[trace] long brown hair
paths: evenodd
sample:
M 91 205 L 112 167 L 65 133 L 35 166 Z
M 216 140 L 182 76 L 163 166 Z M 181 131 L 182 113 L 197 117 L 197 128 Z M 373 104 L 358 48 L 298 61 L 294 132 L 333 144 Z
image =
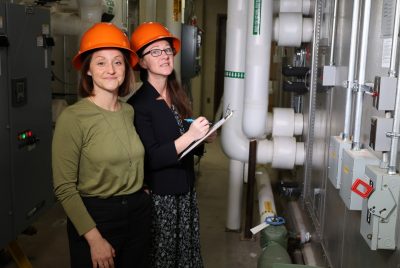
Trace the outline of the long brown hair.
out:
M 193 113 L 192 110 L 189 98 L 179 82 L 177 81 L 175 70 L 173 70 L 171 74 L 167 76 L 167 88 L 169 96 L 170 96 L 171 102 L 176 108 L 181 117 L 184 118 L 191 117 Z M 140 74 L 140 78 L 143 82 L 148 80 L 148 73 L 147 69 L 142 68 L 138 63 Z M 140 49 L 137 53 L 141 59 L 143 52 L 147 46 L 153 43 L 163 39 L 158 39 L 153 42 L 148 44 Z M 173 44 L 171 39 L 165 38 L 170 44 L 173 49 Z

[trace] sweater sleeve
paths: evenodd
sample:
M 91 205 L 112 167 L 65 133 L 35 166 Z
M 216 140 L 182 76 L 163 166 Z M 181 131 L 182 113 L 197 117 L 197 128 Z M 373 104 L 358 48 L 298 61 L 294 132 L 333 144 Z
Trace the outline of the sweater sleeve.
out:
M 52 159 L 53 179 L 54 191 L 56 196 L 61 203 L 67 215 L 74 225 L 80 235 L 85 233 L 95 227 L 95 222 L 89 214 L 83 202 L 77 187 L 79 182 L 78 176 L 79 166 L 80 152 L 83 145 L 83 132 L 79 124 L 79 118 L 66 109 L 60 116 L 57 121 L 52 144 Z

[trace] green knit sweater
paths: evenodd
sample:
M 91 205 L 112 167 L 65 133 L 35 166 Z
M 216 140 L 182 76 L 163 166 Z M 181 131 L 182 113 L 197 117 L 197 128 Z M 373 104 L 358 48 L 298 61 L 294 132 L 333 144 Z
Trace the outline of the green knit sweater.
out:
M 115 112 L 104 110 L 85 98 L 66 108 L 59 117 L 57 121 L 53 139 L 52 152 L 53 179 L 55 195 L 61 203 L 67 215 L 81 235 L 95 227 L 95 223 L 89 214 L 80 196 L 105 198 L 134 193 L 142 187 L 143 181 L 144 149 L 133 125 L 133 108 L 128 104 L 121 102 L 121 109 Z

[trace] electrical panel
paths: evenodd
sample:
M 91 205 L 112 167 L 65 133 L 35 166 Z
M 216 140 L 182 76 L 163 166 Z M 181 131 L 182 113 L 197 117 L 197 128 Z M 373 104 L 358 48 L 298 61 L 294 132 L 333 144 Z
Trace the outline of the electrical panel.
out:
M 366 165 L 379 165 L 379 160 L 373 153 L 366 149 L 362 149 L 360 150 L 344 150 L 343 155 L 342 171 L 342 175 L 340 189 L 339 193 L 346 206 L 350 210 L 362 210 L 362 197 L 351 190 L 353 183 L 358 179 L 364 180 L 365 170 Z
M 352 142 L 343 140 L 341 137 L 337 136 L 332 136 L 330 139 L 329 153 L 328 166 L 328 177 L 331 182 L 336 189 L 339 189 L 340 187 L 342 172 L 341 173 L 342 167 L 342 161 L 343 151 L 346 149 L 350 149 L 351 147 L 351 143 Z
M 198 27 L 186 24 L 182 24 L 181 37 L 181 74 L 182 80 L 187 80 L 192 78 L 198 75 L 200 71 L 200 56 L 201 40 L 202 42 L 201 36 L 201 32 Z
M 373 106 L 378 110 L 385 111 L 389 111 L 394 110 L 395 104 L 396 94 L 397 78 L 395 77 L 382 77 L 379 76 L 375 77 L 374 87 L 373 102 Z
M 11 4 L 0 4 L 0 34 L 8 45 L 0 47 L 1 66 L 0 73 L 0 161 L 0 171 L 2 175 L 0 182 L 0 228 L 0 248 L 12 240 L 35 221 L 54 201 L 52 186 L 51 161 L 52 122 L 51 107 L 51 89 L 50 48 L 40 40 L 48 39 L 50 18 L 49 10 L 44 8 Z
M 400 177 L 398 174 L 394 175 L 389 175 L 386 169 L 382 169 L 376 166 L 367 166 L 365 173 L 367 182 L 373 189 L 373 191 L 369 198 L 364 199 L 362 205 L 360 232 L 364 239 L 372 250 L 382 249 L 393 250 L 396 248 L 396 242 L 397 238 L 396 233 L 396 228 L 398 221 L 398 207 L 400 188 Z
M 391 132 L 393 127 L 393 118 L 384 118 L 372 116 L 371 118 L 370 141 L 369 146 L 375 151 L 379 151 L 383 152 L 386 151 L 390 151 L 391 141 L 392 140 L 388 137 L 386 135 L 387 132 Z

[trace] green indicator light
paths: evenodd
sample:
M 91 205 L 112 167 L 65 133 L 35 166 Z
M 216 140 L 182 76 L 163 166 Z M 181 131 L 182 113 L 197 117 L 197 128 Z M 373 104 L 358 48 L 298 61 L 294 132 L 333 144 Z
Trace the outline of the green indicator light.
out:
M 25 133 L 21 135 L 23 140 L 24 139 L 26 138 L 26 134 Z

